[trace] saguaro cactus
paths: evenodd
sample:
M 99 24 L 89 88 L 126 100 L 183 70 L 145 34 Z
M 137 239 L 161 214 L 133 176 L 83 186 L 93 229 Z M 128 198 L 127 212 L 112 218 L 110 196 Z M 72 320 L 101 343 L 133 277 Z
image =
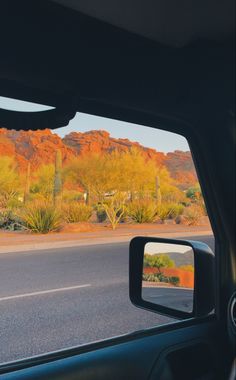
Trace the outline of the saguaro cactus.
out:
M 26 203 L 27 202 L 29 198 L 30 188 L 30 184 L 31 170 L 31 166 L 30 162 L 28 162 L 26 175 L 26 179 L 24 193 L 24 203 Z
M 156 176 L 156 204 L 159 205 L 161 204 L 162 199 L 160 187 L 160 181 L 159 176 Z
M 55 162 L 55 169 L 54 180 L 53 197 L 54 205 L 58 207 L 60 207 L 61 203 L 62 193 L 62 158 L 61 151 L 59 150 L 56 151 Z

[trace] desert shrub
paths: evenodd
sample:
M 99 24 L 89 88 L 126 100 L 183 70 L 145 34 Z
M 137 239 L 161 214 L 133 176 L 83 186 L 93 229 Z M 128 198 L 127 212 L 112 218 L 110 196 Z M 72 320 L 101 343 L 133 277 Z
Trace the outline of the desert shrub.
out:
M 135 201 L 129 206 L 128 210 L 128 214 L 132 220 L 136 222 L 137 223 L 150 223 L 154 221 L 156 217 L 156 207 L 152 202 L 148 201 Z
M 174 219 L 179 216 L 183 214 L 184 210 L 184 206 L 181 204 L 170 204 L 169 207 L 169 217 L 170 219 Z
M 174 219 L 179 216 L 183 214 L 184 210 L 184 206 L 182 204 L 168 203 L 163 203 L 157 207 L 157 214 L 160 220 L 164 222 L 165 220 L 170 219 Z
M 185 193 L 175 186 L 172 185 L 167 183 L 163 183 L 161 187 L 162 189 L 162 201 L 163 203 L 167 203 L 178 204 L 178 203 L 186 201 L 186 197 Z
M 122 218 L 125 214 L 126 210 L 125 201 L 125 196 L 120 193 L 116 193 L 108 200 L 101 205 L 104 209 L 106 213 L 108 219 L 111 225 L 113 230 L 115 229 L 122 219 Z
M 165 282 L 166 283 L 170 282 L 169 279 L 169 277 L 164 275 L 163 273 L 158 273 L 157 275 L 160 282 Z
M 11 230 L 11 231 L 15 230 L 19 230 L 22 229 L 21 221 L 19 217 L 16 215 L 10 210 L 7 210 L 0 212 L 0 229 Z
M 147 274 L 143 273 L 142 278 L 143 281 L 156 282 L 160 282 L 160 281 L 157 275 L 155 274 Z
M 69 204 L 69 202 L 78 201 L 84 202 L 84 194 L 82 192 L 74 191 L 70 190 L 72 191 L 63 191 L 63 193 L 62 198 L 64 202 L 68 202 Z
M 24 210 L 20 211 L 20 217 L 22 225 L 28 230 L 35 233 L 40 233 L 44 234 L 55 231 L 59 230 L 61 226 L 61 216 L 59 212 L 51 205 L 46 203 L 40 202 L 32 202 L 27 205 Z
M 198 201 L 198 200 L 203 197 L 202 196 L 201 189 L 199 184 L 196 185 L 196 186 L 188 188 L 186 192 L 186 197 L 189 198 L 194 201 Z
M 10 199 L 9 200 L 7 203 L 7 209 L 14 210 L 18 209 L 24 206 L 23 200 L 23 196 L 22 198 L 18 197 L 14 197 Z
M 168 278 L 168 282 L 175 286 L 179 285 L 180 280 L 178 276 L 171 276 Z
M 143 281 L 156 282 L 170 283 L 171 284 L 177 286 L 179 283 L 179 277 L 175 276 L 166 276 L 161 273 L 149 274 L 143 273 L 142 278 Z
M 63 219 L 68 223 L 86 222 L 91 218 L 92 214 L 92 207 L 89 206 L 81 203 L 75 202 L 71 202 L 67 204 L 66 203 L 62 205 L 62 207 Z
M 107 215 L 105 209 L 101 207 L 99 207 L 98 209 L 97 207 L 96 213 L 97 219 L 99 223 L 105 222 L 104 221 L 107 219 Z
M 194 187 L 189 188 L 186 192 L 186 197 L 190 199 L 192 203 L 197 204 L 195 205 L 199 206 L 199 209 L 202 209 L 202 215 L 207 215 L 207 211 L 206 208 L 202 194 L 201 189 L 199 184 L 198 184 Z
M 160 205 L 157 208 L 157 214 L 160 220 L 163 222 L 168 219 L 170 219 L 171 213 L 172 213 L 172 209 L 171 205 L 167 203 L 164 203 Z
M 203 210 L 201 206 L 196 204 L 192 204 L 191 206 L 185 208 L 183 215 L 184 217 L 184 222 L 188 225 L 197 225 L 200 219 L 203 215 Z

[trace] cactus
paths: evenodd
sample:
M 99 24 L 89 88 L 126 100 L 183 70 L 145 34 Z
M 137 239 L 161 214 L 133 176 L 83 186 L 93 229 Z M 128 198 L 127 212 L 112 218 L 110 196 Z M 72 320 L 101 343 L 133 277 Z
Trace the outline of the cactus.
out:
M 159 176 L 156 176 L 156 203 L 157 205 L 161 205 L 162 199 L 162 197 L 160 187 L 160 181 Z
M 59 150 L 56 151 L 55 162 L 55 170 L 54 179 L 53 196 L 54 206 L 59 207 L 61 206 L 62 190 L 62 158 L 61 151 Z
M 26 176 L 25 188 L 24 193 L 24 203 L 26 203 L 27 202 L 29 198 L 30 188 L 30 182 L 31 170 L 31 166 L 30 162 L 28 162 Z

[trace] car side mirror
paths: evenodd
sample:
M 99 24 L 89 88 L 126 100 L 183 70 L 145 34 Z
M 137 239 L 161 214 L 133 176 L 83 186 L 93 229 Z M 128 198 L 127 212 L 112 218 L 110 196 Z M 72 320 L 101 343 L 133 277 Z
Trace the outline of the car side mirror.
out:
M 211 249 L 204 243 L 197 241 L 187 241 L 157 238 L 141 237 L 136 237 L 131 240 L 130 245 L 129 289 L 131 302 L 138 307 L 175 318 L 181 319 L 206 316 L 214 310 L 215 304 L 214 273 L 214 255 Z

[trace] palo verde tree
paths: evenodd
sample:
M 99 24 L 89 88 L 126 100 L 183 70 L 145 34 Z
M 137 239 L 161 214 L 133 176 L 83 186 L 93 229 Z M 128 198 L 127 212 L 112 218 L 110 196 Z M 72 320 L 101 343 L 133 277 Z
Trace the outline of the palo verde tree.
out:
M 19 176 L 17 170 L 17 166 L 13 158 L 6 156 L 1 156 L 0 159 L 0 205 L 2 208 L 6 208 L 8 204 L 8 202 L 15 198 L 19 195 L 19 189 L 20 185 L 19 180 Z
M 117 173 L 114 172 L 114 168 L 112 166 L 113 161 L 110 155 L 103 155 L 93 154 L 88 156 L 78 157 L 72 161 L 64 168 L 63 173 L 65 181 L 72 182 L 86 193 L 86 203 L 90 205 L 91 196 L 96 197 L 100 202 L 103 201 L 105 194 L 112 191 L 116 185 L 115 185 L 114 181 Z
M 144 267 L 153 267 L 158 269 L 159 273 L 160 273 L 162 268 L 173 268 L 175 265 L 174 261 L 166 254 L 156 254 L 152 255 L 148 254 L 145 254 L 144 259 Z
M 37 197 L 38 200 L 48 201 L 50 202 L 52 201 L 52 197 L 54 186 L 55 165 L 51 164 L 47 164 L 49 165 L 43 165 L 37 169 L 37 171 L 33 174 L 34 180 L 31 186 L 30 185 L 30 190 L 33 196 Z
M 119 172 L 120 180 L 120 185 L 123 191 L 129 192 L 131 202 L 136 198 L 143 198 L 147 194 L 154 190 L 155 186 L 155 180 L 157 169 L 155 162 L 147 159 L 143 154 L 143 153 L 136 148 L 131 148 L 129 151 L 121 153 L 118 163 Z
M 125 196 L 117 191 L 110 199 L 105 202 L 101 203 L 106 213 L 108 220 L 109 220 L 113 230 L 115 230 L 125 213 Z

